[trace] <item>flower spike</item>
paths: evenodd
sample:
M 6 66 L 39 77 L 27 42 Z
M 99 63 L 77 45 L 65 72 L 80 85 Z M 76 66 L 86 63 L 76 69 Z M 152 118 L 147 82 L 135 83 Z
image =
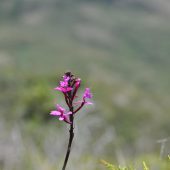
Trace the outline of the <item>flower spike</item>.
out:
M 69 132 L 70 132 L 69 142 L 66 155 L 65 158 L 62 170 L 65 170 L 70 153 L 71 149 L 72 142 L 74 137 L 74 116 L 85 104 L 89 105 L 93 104 L 90 102 L 85 100 L 87 99 L 91 99 L 92 97 L 92 95 L 90 91 L 90 88 L 86 88 L 81 101 L 75 102 L 74 100 L 78 98 L 77 92 L 80 87 L 81 83 L 81 79 L 80 78 L 76 78 L 71 72 L 66 72 L 62 78 L 62 79 L 59 84 L 60 85 L 53 89 L 56 90 L 57 90 L 63 93 L 65 101 L 68 107 L 68 110 L 70 111 L 66 111 L 66 109 L 62 107 L 58 104 L 56 105 L 56 109 L 51 111 L 50 114 L 50 115 L 55 116 L 57 116 L 60 121 L 63 121 L 69 124 L 70 124 L 70 128 Z

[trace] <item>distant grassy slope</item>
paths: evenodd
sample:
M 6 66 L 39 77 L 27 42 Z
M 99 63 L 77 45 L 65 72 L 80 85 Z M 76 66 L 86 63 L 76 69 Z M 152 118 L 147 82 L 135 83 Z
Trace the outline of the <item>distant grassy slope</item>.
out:
M 57 70 L 66 70 L 67 68 L 85 71 L 92 73 L 93 67 L 101 67 L 110 72 L 110 74 L 117 74 L 124 79 L 133 80 L 142 83 L 151 84 L 151 86 L 159 86 L 168 87 L 170 80 L 168 74 L 170 70 L 169 66 L 170 62 L 169 52 L 170 54 L 170 39 L 170 29 L 169 18 L 165 16 L 157 10 L 153 11 L 146 10 L 129 6 L 110 6 L 99 4 L 82 3 L 66 4 L 61 7 L 48 7 L 43 9 L 43 11 L 39 9 L 24 13 L 15 22 L 1 23 L 0 36 L 1 51 L 7 53 L 18 67 L 26 70 L 35 69 L 36 71 L 51 72 Z M 152 4 L 148 3 L 148 7 Z

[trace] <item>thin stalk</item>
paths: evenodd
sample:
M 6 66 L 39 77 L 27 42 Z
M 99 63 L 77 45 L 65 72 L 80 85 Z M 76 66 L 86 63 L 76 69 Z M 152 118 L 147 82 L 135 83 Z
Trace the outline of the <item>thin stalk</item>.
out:
M 71 149 L 72 142 L 74 137 L 74 117 L 72 113 L 70 116 L 70 120 L 72 123 L 71 122 L 70 127 L 69 134 L 70 132 L 69 141 L 66 154 L 63 166 L 62 170 L 65 170 L 69 157 Z M 70 108 L 70 111 L 73 112 L 73 108 Z
M 77 112 L 84 106 L 85 102 L 82 102 L 82 103 L 79 108 L 76 108 L 78 109 L 74 111 L 73 114 L 75 114 Z

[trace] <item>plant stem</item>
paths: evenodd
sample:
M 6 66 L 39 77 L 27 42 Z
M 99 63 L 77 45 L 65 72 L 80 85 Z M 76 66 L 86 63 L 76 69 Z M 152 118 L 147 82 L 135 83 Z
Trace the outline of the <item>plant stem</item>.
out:
M 69 132 L 70 134 L 69 141 L 66 154 L 63 166 L 62 170 L 65 170 L 69 157 L 71 149 L 72 142 L 74 137 L 74 123 L 73 125 L 74 121 L 74 118 L 72 113 L 70 116 L 70 121 L 73 123 L 70 124 L 70 128 Z M 72 108 L 69 110 L 73 112 L 73 108 Z

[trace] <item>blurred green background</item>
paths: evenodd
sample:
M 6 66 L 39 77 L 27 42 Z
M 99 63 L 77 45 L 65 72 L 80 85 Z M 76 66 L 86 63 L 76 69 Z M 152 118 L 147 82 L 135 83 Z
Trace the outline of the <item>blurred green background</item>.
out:
M 75 136 L 71 155 L 68 165 L 68 170 L 87 170 L 104 169 L 99 164 L 99 159 L 105 159 L 111 162 L 116 162 L 123 164 L 130 160 L 137 159 L 150 154 L 152 159 L 160 155 L 160 145 L 156 140 L 170 137 L 170 123 L 169 119 L 170 103 L 170 32 L 170 2 L 166 0 L 0 0 L 0 7 L 0 131 L 0 170 L 52 170 L 61 169 L 66 150 L 68 139 L 68 126 L 49 115 L 50 111 L 54 109 L 56 103 L 63 104 L 63 96 L 53 90 L 65 71 L 70 70 L 83 80 L 80 92 L 80 96 L 86 86 L 92 88 L 94 105 L 83 109 L 76 115 Z M 170 151 L 170 141 L 167 141 L 163 155 L 165 157 Z

